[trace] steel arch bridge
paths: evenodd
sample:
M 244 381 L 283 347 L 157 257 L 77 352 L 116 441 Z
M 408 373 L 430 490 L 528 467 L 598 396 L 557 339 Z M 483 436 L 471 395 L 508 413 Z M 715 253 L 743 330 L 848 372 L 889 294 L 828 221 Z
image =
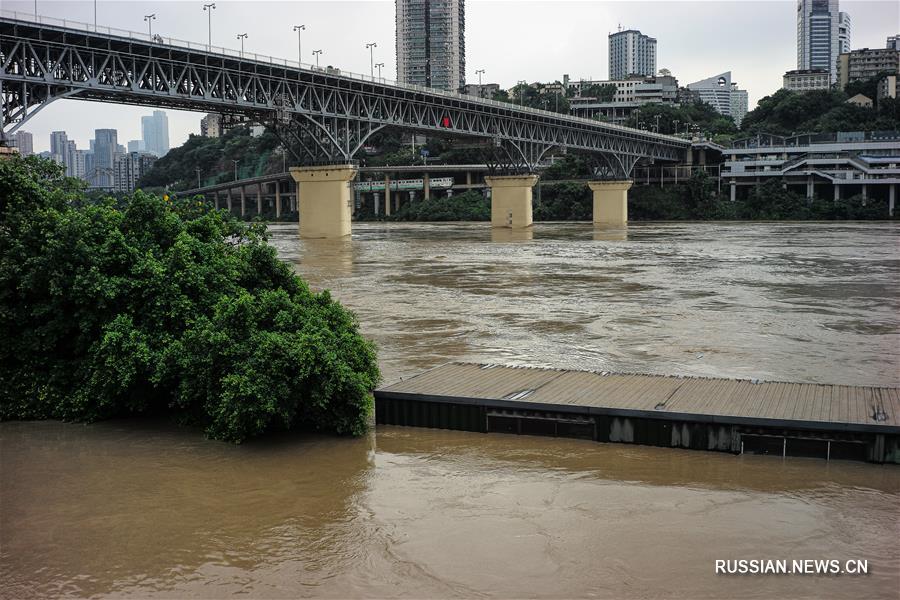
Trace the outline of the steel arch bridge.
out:
M 638 160 L 680 161 L 691 144 L 679 138 L 449 92 L 388 82 L 383 79 L 343 74 L 334 69 L 314 67 L 293 62 L 134 33 L 40 18 L 40 23 L 4 13 L 0 15 L 0 95 L 2 99 L 2 139 L 6 139 L 53 100 L 68 98 L 218 113 L 264 124 L 275 132 L 303 165 L 350 161 L 373 133 L 390 126 L 414 133 L 485 140 L 496 162 L 510 171 L 531 171 L 551 149 L 579 151 L 594 155 L 598 178 L 627 179 Z

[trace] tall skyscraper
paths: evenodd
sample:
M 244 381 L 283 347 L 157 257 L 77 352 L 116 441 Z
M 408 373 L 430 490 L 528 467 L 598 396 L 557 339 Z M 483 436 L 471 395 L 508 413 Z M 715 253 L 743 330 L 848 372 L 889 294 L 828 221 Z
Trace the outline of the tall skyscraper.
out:
M 93 172 L 88 174 L 88 180 L 95 187 L 111 189 L 114 185 L 114 175 L 115 161 L 118 154 L 117 129 L 96 129 L 95 134 Z
M 68 176 L 75 176 L 75 160 L 76 144 L 74 140 L 69 140 L 65 131 L 56 131 L 51 133 L 50 144 L 50 158 L 64 167 Z
M 465 84 L 465 0 L 396 0 L 396 37 L 397 77 L 399 82 L 458 92 Z
M 656 47 L 656 39 L 645 35 L 636 30 L 624 30 L 609 34 L 609 80 L 624 80 L 631 75 L 650 76 L 656 75 L 657 56 Z
M 164 111 L 155 110 L 151 116 L 143 116 L 141 120 L 142 126 L 142 138 L 145 150 L 154 154 L 159 157 L 164 156 L 169 150 L 168 119 Z
M 813 69 L 829 70 L 832 83 L 836 81 L 837 69 L 837 59 L 840 47 L 839 29 L 840 15 L 838 0 L 797 0 L 797 68 L 802 70 Z M 847 41 L 849 46 L 849 27 Z M 849 15 L 846 22 L 849 26 Z
M 739 127 L 748 110 L 748 94 L 746 90 L 739 89 L 736 82 L 732 82 L 730 71 L 690 84 L 687 87 L 693 99 L 709 104 L 718 112 L 723 115 L 732 117 L 735 123 Z
M 28 156 L 33 154 L 33 135 L 29 132 L 20 130 L 16 132 L 15 136 L 16 142 L 16 146 L 18 149 L 21 156 Z
M 849 14 L 843 11 L 839 13 L 838 26 L 838 54 L 846 53 L 851 51 L 852 22 Z
M 68 138 L 65 131 L 56 131 L 51 132 L 50 141 L 50 151 L 51 159 L 59 164 L 64 165 L 66 164 L 66 157 L 68 150 Z

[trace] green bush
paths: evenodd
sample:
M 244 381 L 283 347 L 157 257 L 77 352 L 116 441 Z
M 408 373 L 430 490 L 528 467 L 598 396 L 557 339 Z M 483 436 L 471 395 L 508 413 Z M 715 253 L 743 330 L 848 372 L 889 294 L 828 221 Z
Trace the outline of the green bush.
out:
M 210 437 L 239 443 L 272 428 L 310 427 L 355 436 L 365 431 L 372 408 L 372 391 L 380 378 L 373 345 L 360 335 L 355 317 L 325 293 L 312 293 L 266 243 L 263 226 L 242 224 L 220 211 L 209 211 L 202 202 L 164 199 L 137 192 L 130 199 L 86 202 L 82 190 L 53 163 L 32 157 L 0 161 L 0 329 L 4 342 L 0 350 L 0 419 L 54 419 L 89 421 L 131 414 L 166 413 L 185 424 L 202 426 Z
M 490 220 L 490 200 L 485 198 L 482 193 L 475 191 L 469 191 L 449 197 L 432 197 L 427 200 L 421 199 L 402 205 L 400 210 L 385 219 L 400 221 L 485 221 Z

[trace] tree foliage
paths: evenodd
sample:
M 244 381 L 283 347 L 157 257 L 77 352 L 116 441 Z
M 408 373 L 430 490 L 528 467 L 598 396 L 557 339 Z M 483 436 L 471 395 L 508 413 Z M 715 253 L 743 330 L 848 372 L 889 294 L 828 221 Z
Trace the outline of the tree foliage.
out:
M 360 335 L 355 317 L 324 292 L 314 293 L 277 258 L 260 225 L 245 225 L 196 201 L 162 199 L 139 192 L 124 201 L 85 202 L 81 190 L 52 163 L 32 157 L 0 161 L 0 330 L 5 343 L 0 348 L 0 419 L 55 419 L 89 421 L 131 414 L 167 413 L 183 423 L 202 426 L 211 438 L 239 442 L 273 428 L 312 427 L 344 434 L 362 434 L 372 407 L 371 392 L 379 378 L 374 347 Z
M 713 135 L 729 135 L 736 134 L 738 130 L 732 119 L 719 113 L 710 105 L 704 102 L 692 102 L 678 105 L 658 103 L 646 103 L 632 113 L 625 124 L 630 127 L 639 127 L 642 122 L 646 129 L 656 130 L 657 122 L 659 133 L 668 134 L 684 133 L 686 129 L 696 129 L 702 132 Z
M 205 185 L 233 181 L 235 174 L 234 160 L 238 161 L 237 167 L 239 179 L 279 172 L 284 168 L 281 153 L 274 150 L 280 145 L 277 138 L 269 132 L 257 137 L 252 137 L 248 128 L 239 128 L 226 131 L 220 138 L 213 138 L 191 135 L 183 145 L 173 149 L 155 163 L 151 169 L 137 184 L 143 188 L 165 188 L 175 190 L 193 189 L 197 186 L 198 178 L 196 169 L 200 168 L 200 180 Z
M 801 93 L 782 89 L 769 96 L 762 98 L 755 109 L 747 113 L 742 123 L 742 130 L 748 134 L 769 133 L 780 135 L 788 135 L 804 133 L 830 133 L 840 131 L 863 131 L 900 130 L 900 100 L 889 98 L 879 99 L 877 107 L 867 108 L 848 103 L 848 93 L 829 90 L 818 90 Z

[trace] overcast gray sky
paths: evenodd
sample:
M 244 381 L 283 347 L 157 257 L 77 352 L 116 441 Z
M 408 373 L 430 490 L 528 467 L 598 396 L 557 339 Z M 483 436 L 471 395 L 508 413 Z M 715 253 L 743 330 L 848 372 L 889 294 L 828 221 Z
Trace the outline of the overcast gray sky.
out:
M 619 26 L 637 29 L 658 39 L 658 67 L 670 69 L 682 85 L 729 70 L 741 88 L 748 89 L 751 109 L 761 98 L 779 89 L 784 71 L 796 68 L 796 0 L 664 1 L 466 0 L 466 61 L 468 82 L 477 82 L 476 69 L 485 69 L 484 81 L 510 87 L 518 81 L 554 81 L 567 73 L 574 79 L 608 77 L 607 35 Z M 368 42 L 377 42 L 375 61 L 385 63 L 384 77 L 395 77 L 394 0 L 265 1 L 249 0 L 216 0 L 217 8 L 212 16 L 212 44 L 240 48 L 236 35 L 247 32 L 246 51 L 294 59 L 298 51 L 293 24 L 307 25 L 302 37 L 304 60 L 313 63 L 312 50 L 323 49 L 322 63 L 357 72 L 369 72 Z M 61 100 L 48 107 L 22 128 L 33 133 L 35 151 L 49 150 L 49 132 L 64 129 L 80 148 L 87 148 L 96 128 L 116 128 L 120 144 L 140 137 L 140 115 L 150 114 L 151 109 L 69 100 Z M 98 0 L 98 23 L 129 30 L 148 31 L 142 16 L 156 12 L 153 33 L 200 42 L 207 40 L 207 15 L 202 8 L 205 0 L 119 0 L 114 2 Z M 841 0 L 841 9 L 852 15 L 852 47 L 883 47 L 887 36 L 900 33 L 900 1 Z M 94 2 L 38 0 L 38 14 L 92 23 Z M 201 114 L 168 110 L 171 146 L 179 146 L 190 133 L 198 133 Z M 34 0 L 0 0 L 1 9 L 34 12 Z

